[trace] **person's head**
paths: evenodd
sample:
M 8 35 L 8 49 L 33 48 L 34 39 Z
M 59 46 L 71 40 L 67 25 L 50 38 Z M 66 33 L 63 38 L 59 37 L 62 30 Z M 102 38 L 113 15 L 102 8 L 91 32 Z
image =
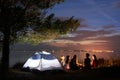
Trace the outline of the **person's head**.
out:
M 90 55 L 89 53 L 86 53 L 86 54 L 87 59 Z
M 97 59 L 95 53 L 92 57 L 92 59 L 95 59 L 93 60 Z
M 68 55 L 66 57 L 68 60 L 70 56 Z
M 77 55 L 74 55 L 73 58 L 77 58 Z
M 66 58 L 63 56 L 61 56 L 60 59 L 63 60 Z

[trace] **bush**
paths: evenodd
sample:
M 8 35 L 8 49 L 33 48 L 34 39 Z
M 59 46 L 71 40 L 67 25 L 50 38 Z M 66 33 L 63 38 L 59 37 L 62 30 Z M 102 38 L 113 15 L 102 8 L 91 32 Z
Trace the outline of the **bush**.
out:
M 19 63 L 21 62 L 17 63 L 11 68 L 15 69 L 22 70 L 23 63 Z

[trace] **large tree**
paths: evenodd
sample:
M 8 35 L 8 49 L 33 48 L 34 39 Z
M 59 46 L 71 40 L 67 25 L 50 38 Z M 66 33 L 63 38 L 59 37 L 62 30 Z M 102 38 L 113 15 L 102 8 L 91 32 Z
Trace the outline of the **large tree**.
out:
M 3 36 L 1 38 L 3 42 L 2 47 L 2 70 L 3 72 L 7 72 L 9 68 L 9 51 L 10 53 L 9 47 L 11 42 L 18 41 L 23 41 L 28 42 L 28 41 L 33 43 L 36 42 L 38 43 L 44 40 L 53 39 L 57 37 L 62 34 L 65 34 L 72 31 L 77 30 L 75 29 L 79 26 L 79 22 L 77 19 L 73 19 L 73 17 L 66 19 L 62 19 L 54 17 L 54 14 L 50 14 L 48 15 L 46 11 L 49 8 L 51 8 L 56 4 L 63 2 L 65 0 L 0 0 L 0 31 Z

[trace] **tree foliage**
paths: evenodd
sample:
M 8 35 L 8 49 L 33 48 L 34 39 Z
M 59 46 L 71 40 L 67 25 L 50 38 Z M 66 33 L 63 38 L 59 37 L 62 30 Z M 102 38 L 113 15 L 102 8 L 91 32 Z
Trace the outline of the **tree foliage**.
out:
M 54 14 L 50 14 L 52 15 L 47 16 L 42 24 L 43 25 L 41 25 L 38 27 L 28 27 L 31 29 L 26 30 L 27 32 L 28 33 L 22 36 L 18 36 L 21 38 L 17 38 L 23 42 L 29 42 L 35 44 L 42 42 L 48 41 L 56 38 L 60 36 L 61 35 L 63 35 L 67 33 L 75 31 L 79 25 L 79 21 L 75 19 L 74 20 L 72 16 L 70 19 L 68 19 L 62 20 L 58 18 L 56 18 L 55 19 Z
M 79 25 L 79 21 L 74 19 L 72 17 L 69 19 L 63 20 L 54 17 L 54 14 L 47 15 L 46 9 L 53 7 L 55 4 L 65 1 L 63 0 L 0 0 L 0 24 L 0 30 L 3 34 L 7 32 L 5 31 L 10 31 L 10 39 L 11 41 L 15 41 L 17 38 L 17 41 L 29 42 L 33 43 L 37 42 L 37 43 L 51 39 L 53 39 L 57 37 L 62 34 L 66 34 L 67 32 L 75 30 L 78 26 Z M 9 28 L 11 30 L 6 30 Z
M 64 2 L 64 0 L 0 0 L 0 31 L 3 35 L 1 37 L 3 41 L 2 56 L 2 65 L 3 71 L 8 69 L 9 65 L 9 48 L 10 42 L 16 41 L 17 40 L 26 42 L 30 42 L 35 43 L 33 42 L 38 42 L 38 43 L 49 39 L 53 39 L 59 36 L 60 35 L 68 33 L 68 32 L 76 30 L 76 29 L 79 25 L 79 21 L 77 19 L 73 19 L 73 17 L 72 17 L 68 19 L 64 20 L 57 18 L 54 17 L 54 14 L 52 14 L 48 15 L 46 10 L 49 8 L 55 7 L 53 6 L 62 2 Z
M 27 28 L 27 27 L 32 26 L 34 28 L 35 26 L 39 26 L 39 28 L 41 24 L 42 26 L 42 22 L 43 22 L 46 15 L 45 14 L 45 10 L 48 8 L 52 7 L 56 4 L 61 2 L 64 0 L 0 0 L 0 30 L 3 34 L 7 32 L 5 31 L 10 31 L 10 39 L 13 40 L 16 38 L 17 38 L 18 33 L 21 32 L 25 33 L 25 32 Z

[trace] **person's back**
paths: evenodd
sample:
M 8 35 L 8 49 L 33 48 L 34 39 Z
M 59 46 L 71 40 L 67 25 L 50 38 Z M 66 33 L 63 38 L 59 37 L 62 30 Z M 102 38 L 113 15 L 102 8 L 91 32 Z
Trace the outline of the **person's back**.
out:
M 77 57 L 78 56 L 74 55 L 70 62 L 70 69 L 73 70 L 78 70 L 79 68 L 77 65 Z
M 84 68 L 87 69 L 91 69 L 91 64 L 90 63 L 91 61 L 89 57 L 90 56 L 87 52 L 86 54 L 86 58 L 84 60 Z

